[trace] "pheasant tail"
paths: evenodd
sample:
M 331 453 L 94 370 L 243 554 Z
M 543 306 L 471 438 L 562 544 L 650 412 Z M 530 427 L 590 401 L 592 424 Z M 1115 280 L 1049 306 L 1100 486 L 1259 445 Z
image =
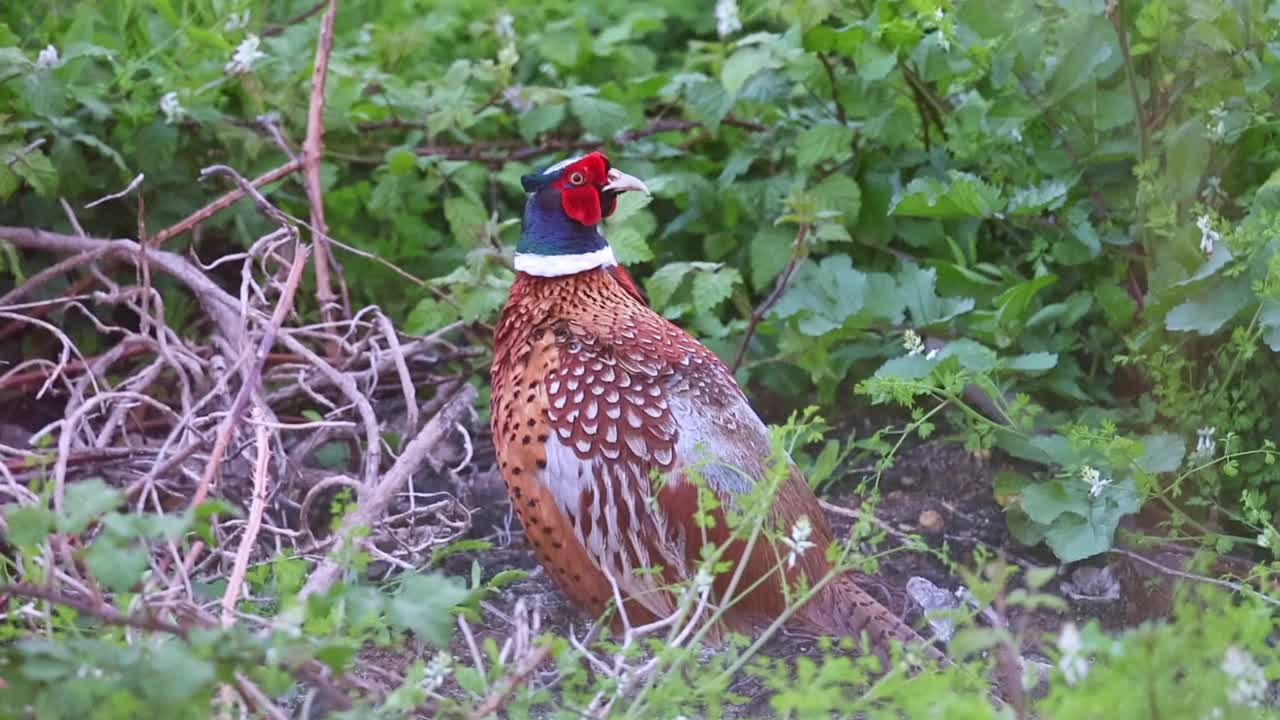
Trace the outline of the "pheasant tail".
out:
M 895 641 L 907 646 L 921 647 L 928 658 L 945 663 L 946 656 L 922 637 L 916 631 L 860 587 L 851 576 L 841 575 L 829 582 L 802 610 L 803 621 L 819 632 L 827 635 L 860 637 L 865 633 L 873 649 L 883 660 L 887 659 L 889 646 Z

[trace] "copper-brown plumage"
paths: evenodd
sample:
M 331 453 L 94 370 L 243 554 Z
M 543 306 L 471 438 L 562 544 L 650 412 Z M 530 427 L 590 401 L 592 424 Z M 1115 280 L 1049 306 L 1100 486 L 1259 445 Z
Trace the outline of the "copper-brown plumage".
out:
M 502 476 L 539 561 L 576 604 L 595 616 L 614 598 L 610 576 L 626 599 L 626 610 L 633 623 L 665 616 L 674 609 L 674 595 L 664 588 L 694 576 L 703 544 L 729 541 L 722 510 L 709 530 L 695 522 L 697 487 L 687 479 L 694 471 L 727 507 L 765 475 L 770 453 L 767 431 L 724 364 L 702 344 L 649 308 L 624 271 L 614 265 L 551 278 L 518 273 L 496 330 L 492 383 L 492 428 Z M 746 563 L 737 591 L 755 586 L 725 612 L 728 626 L 747 631 L 774 620 L 788 604 L 783 583 L 815 582 L 831 570 L 824 554 L 833 537 L 815 496 L 792 465 L 774 500 L 767 522 L 785 534 L 804 515 L 811 524 L 813 545 L 788 569 L 788 547 L 761 538 L 746 558 L 744 541 L 733 541 L 726 555 L 734 567 Z M 924 643 L 914 631 L 844 575 L 831 580 L 797 615 L 797 621 L 820 631 L 840 635 L 867 634 L 880 653 L 891 640 Z M 724 594 L 732 572 L 716 577 L 716 591 Z

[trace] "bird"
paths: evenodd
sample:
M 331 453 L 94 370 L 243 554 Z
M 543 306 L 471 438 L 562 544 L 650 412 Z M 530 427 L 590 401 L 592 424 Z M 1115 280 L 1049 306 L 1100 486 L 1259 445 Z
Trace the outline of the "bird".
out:
M 766 477 L 772 456 L 768 430 L 725 364 L 703 344 L 652 309 L 628 272 L 620 265 L 599 227 L 625 192 L 649 192 L 644 182 L 613 167 L 604 153 L 593 151 L 521 177 L 527 199 L 514 259 L 515 278 L 495 329 L 491 384 L 491 427 L 499 470 L 538 562 L 577 607 L 598 618 L 613 602 L 634 626 L 667 618 L 678 608 L 677 584 L 695 582 L 705 547 L 722 547 L 730 570 L 714 575 L 709 592 L 724 606 L 720 622 L 729 630 L 751 632 L 779 618 L 802 580 L 810 588 L 832 570 L 825 552 L 834 537 L 816 497 L 790 458 L 765 520 L 776 532 L 753 542 L 730 535 L 724 512 Z M 892 642 L 918 646 L 936 660 L 944 655 L 844 573 L 824 584 L 791 620 L 824 634 L 870 639 L 871 650 L 885 659 Z

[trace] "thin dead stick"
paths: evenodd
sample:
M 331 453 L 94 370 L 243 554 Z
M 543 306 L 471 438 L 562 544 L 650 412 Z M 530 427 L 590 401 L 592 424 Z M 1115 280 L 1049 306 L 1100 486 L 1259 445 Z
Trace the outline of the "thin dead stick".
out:
M 243 189 L 236 188 L 196 211 L 174 225 L 159 232 L 148 240 L 148 246 L 154 248 L 175 237 L 184 233 L 245 196 Z M 259 188 L 288 176 L 301 168 L 301 161 L 294 160 L 284 164 L 253 179 L 250 183 L 254 188 Z
M 249 400 L 250 396 L 257 388 L 268 351 L 273 344 L 286 315 L 292 309 L 294 297 L 299 284 L 306 257 L 306 248 L 299 243 L 295 248 L 294 261 L 279 299 L 261 341 L 246 380 L 241 386 L 231 407 L 221 423 L 214 448 L 190 503 L 193 508 L 206 499 L 210 483 L 220 467 L 232 432 Z M 197 554 L 198 543 L 192 550 L 192 555 Z
M 214 446 L 189 506 L 196 507 L 206 498 L 210 484 L 219 470 L 233 431 L 251 395 L 258 390 L 261 380 L 262 370 L 269 350 L 273 344 L 286 315 L 291 310 L 306 259 L 306 247 L 295 241 L 294 260 L 280 297 L 265 330 L 250 369 L 218 431 Z M 194 543 L 181 568 L 187 572 L 191 571 L 205 547 L 202 540 Z
M 462 414 L 470 407 L 476 396 L 474 385 L 466 384 L 432 417 L 408 445 L 392 467 L 375 486 L 362 486 L 356 508 L 345 516 L 336 534 L 341 538 L 350 540 L 357 528 L 371 528 L 385 513 L 387 508 L 434 448 L 451 430 Z M 336 582 L 343 569 L 336 557 L 344 552 L 344 542 L 339 542 L 325 559 L 316 567 L 299 593 L 296 608 L 304 607 L 306 598 L 313 594 L 325 592 Z M 289 619 L 297 621 L 296 612 Z
M 1119 555 L 1148 566 L 1158 571 L 1168 575 L 1196 582 L 1216 585 L 1230 590 L 1236 593 L 1248 594 L 1269 604 L 1280 607 L 1280 601 L 1270 597 L 1245 584 L 1195 574 L 1168 567 L 1134 552 L 1119 548 L 1112 548 L 1107 552 Z
M 222 601 L 222 627 L 231 627 L 235 621 L 235 606 L 243 585 L 248 565 L 261 525 L 267 497 L 268 468 L 270 459 L 270 436 L 268 428 L 264 423 L 265 413 L 259 405 L 250 410 L 255 427 L 257 452 L 254 475 L 253 494 L 247 524 L 242 534 L 230 577 Z
M 387 339 L 400 381 L 406 404 L 406 434 L 416 431 L 418 422 L 418 407 L 415 389 L 396 330 L 389 318 L 384 314 L 378 312 L 378 319 L 383 333 Z
M 750 317 L 731 368 L 732 372 L 736 372 L 740 367 L 745 357 L 750 342 L 758 325 L 765 315 L 780 298 L 785 291 L 790 280 L 800 260 L 808 250 L 806 241 L 810 226 L 806 223 L 800 225 L 793 245 L 793 252 L 775 286 L 767 298 L 754 309 Z
M 288 720 L 288 715 L 275 705 L 257 685 L 241 672 L 235 672 L 235 682 L 237 690 L 246 703 L 263 715 L 271 720 Z
M 482 720 L 496 713 L 528 679 L 552 654 L 551 645 L 544 645 L 533 650 L 524 657 L 513 673 L 506 677 L 500 688 L 489 694 L 481 704 L 473 712 L 468 715 L 469 720 Z
M 321 185 L 320 162 L 323 151 L 323 109 L 329 59 L 333 44 L 333 31 L 337 8 L 337 0 L 330 0 L 321 22 L 312 76 L 307 129 L 302 149 L 302 162 L 306 193 L 310 209 L 310 225 L 313 231 L 314 261 L 317 300 L 325 323 L 333 321 L 336 298 L 332 290 L 329 265 L 330 257 Z

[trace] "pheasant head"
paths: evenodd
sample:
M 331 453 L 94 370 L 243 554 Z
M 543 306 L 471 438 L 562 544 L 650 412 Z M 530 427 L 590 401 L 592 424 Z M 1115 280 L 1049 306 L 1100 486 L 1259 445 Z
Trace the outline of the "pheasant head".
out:
M 593 152 L 585 155 L 569 159 L 522 177 L 522 186 L 530 194 L 524 213 L 523 230 L 516 249 L 515 270 L 532 275 L 547 277 L 570 275 L 599 267 L 617 265 L 613 253 L 597 226 L 614 212 L 619 194 L 634 190 L 649 193 L 643 181 L 612 167 L 605 154 Z

